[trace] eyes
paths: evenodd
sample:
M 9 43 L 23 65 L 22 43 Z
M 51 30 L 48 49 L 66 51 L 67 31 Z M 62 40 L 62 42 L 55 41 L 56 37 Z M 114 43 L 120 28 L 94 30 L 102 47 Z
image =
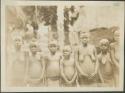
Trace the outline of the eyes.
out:
M 108 47 L 108 45 L 106 44 L 101 44 L 102 47 Z
M 53 48 L 54 46 L 54 48 L 58 46 L 55 45 L 50 45 L 49 47 Z
M 31 46 L 31 48 L 38 48 L 36 47 L 38 46 L 35 45 Z
M 63 52 L 71 52 L 68 50 L 63 50 Z
M 81 39 L 88 39 L 88 37 L 81 37 Z
M 15 42 L 21 42 L 21 40 L 20 39 L 16 39 Z
M 15 40 L 15 43 L 21 43 L 21 41 L 22 40 L 19 39 Z

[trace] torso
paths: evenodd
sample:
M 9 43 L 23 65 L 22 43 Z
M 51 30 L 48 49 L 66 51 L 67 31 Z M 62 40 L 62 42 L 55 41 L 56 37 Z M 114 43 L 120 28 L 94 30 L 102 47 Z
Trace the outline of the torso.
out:
M 94 72 L 95 66 L 95 62 L 93 62 L 92 58 L 95 59 L 95 55 L 94 57 L 93 52 L 94 47 L 90 45 L 88 45 L 88 46 L 84 48 L 85 47 L 80 46 L 79 51 L 78 49 L 79 55 L 78 60 L 79 58 L 79 64 L 82 69 L 86 74 L 90 74 Z
M 12 69 L 13 77 L 18 78 L 24 78 L 25 75 L 26 65 L 24 54 L 25 53 L 21 51 L 19 52 L 14 51 L 13 54 L 14 55 L 13 60 Z
M 69 80 L 71 80 L 75 72 L 75 65 L 74 60 L 75 59 L 71 58 L 68 60 L 63 60 L 64 72 L 64 73 Z
M 42 71 L 42 64 L 39 58 L 40 57 L 35 56 L 34 58 L 34 56 L 30 56 L 29 61 L 29 74 L 30 78 L 35 79 L 39 79 L 41 75 Z
M 105 59 L 103 55 L 101 55 L 101 60 L 99 60 L 100 62 L 100 70 L 102 75 L 104 79 L 108 79 L 108 78 L 112 77 L 113 73 L 113 69 L 111 60 L 109 55 L 108 53 L 105 57 Z M 102 60 L 105 60 L 105 63 L 102 62 Z
M 47 74 L 46 72 L 47 76 L 48 77 L 59 77 L 60 75 L 60 66 L 59 68 L 60 62 L 60 56 L 61 58 L 60 53 L 57 52 L 55 55 L 51 55 L 51 53 L 48 57 L 48 61 L 46 65 L 46 70 Z

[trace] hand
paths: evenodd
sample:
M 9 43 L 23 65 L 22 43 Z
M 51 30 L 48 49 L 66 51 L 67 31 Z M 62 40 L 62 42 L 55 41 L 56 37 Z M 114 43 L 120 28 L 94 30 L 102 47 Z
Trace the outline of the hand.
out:
M 64 82 L 70 83 L 67 79 L 63 79 L 66 81 Z
M 66 83 L 70 84 L 74 81 L 70 80 L 69 80 L 65 78 L 66 79 L 64 79 Z
M 72 84 L 73 81 L 72 80 L 67 82 L 68 84 Z
M 76 80 L 73 79 L 69 82 L 72 83 Z
M 84 73 L 84 75 L 82 72 L 82 76 L 87 77 L 89 77 L 89 75 L 88 75 Z
M 97 61 L 96 60 L 96 59 L 93 54 L 88 55 L 90 56 L 93 62 Z

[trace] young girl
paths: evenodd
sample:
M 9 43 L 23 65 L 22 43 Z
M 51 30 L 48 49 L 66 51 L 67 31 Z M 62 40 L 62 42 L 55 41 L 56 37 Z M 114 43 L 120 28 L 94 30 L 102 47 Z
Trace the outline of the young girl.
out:
M 78 74 L 78 81 L 81 87 L 82 86 L 97 86 L 97 77 L 98 63 L 96 51 L 95 47 L 93 45 L 89 44 L 89 32 L 85 31 L 81 32 L 80 31 L 80 36 L 81 42 L 82 42 L 80 46 L 78 46 L 78 48 L 75 53 L 75 60 L 77 69 L 79 73 Z
M 74 55 L 73 57 L 71 53 L 72 52 L 71 48 L 68 44 L 67 46 L 64 46 L 63 52 L 63 56 L 60 63 L 61 73 L 62 79 L 62 83 L 61 81 L 62 85 L 63 86 L 68 87 L 72 87 L 76 86 L 77 71 L 75 65 Z
M 38 43 L 35 41 L 31 41 L 30 46 L 30 51 L 31 53 L 29 55 L 27 67 L 27 75 L 26 79 L 27 77 L 27 82 L 29 86 L 32 86 L 37 87 L 38 86 L 39 87 L 44 85 L 44 76 L 45 68 L 45 64 L 42 57 L 41 53 L 38 52 L 39 47 L 38 49 Z
M 56 87 L 60 86 L 60 62 L 61 56 L 59 51 L 58 50 L 58 45 L 56 40 L 52 41 L 50 41 L 48 47 L 49 47 L 50 53 L 45 57 L 46 65 L 46 85 L 49 86 Z
M 99 74 L 102 84 L 102 86 L 113 87 L 114 85 L 114 74 L 113 67 L 113 63 L 111 59 L 109 48 L 109 41 L 106 39 L 102 39 L 100 42 L 100 46 L 101 52 L 98 56 L 99 64 Z
M 120 37 L 120 33 L 118 30 L 114 31 L 114 42 L 110 44 L 111 48 L 110 54 L 111 52 L 111 60 L 112 60 L 114 64 L 115 78 L 115 86 L 118 87 L 119 85 L 119 66 L 120 62 L 119 64 L 120 56 L 120 42 L 119 44 Z
M 26 59 L 25 52 L 24 52 L 22 47 L 23 45 L 22 37 L 19 35 L 15 36 L 14 37 L 14 48 L 11 53 L 9 60 L 10 62 L 9 61 L 10 72 L 10 76 L 9 74 L 10 78 L 10 85 L 13 86 L 25 86 L 24 77 L 25 79 L 26 67 Z

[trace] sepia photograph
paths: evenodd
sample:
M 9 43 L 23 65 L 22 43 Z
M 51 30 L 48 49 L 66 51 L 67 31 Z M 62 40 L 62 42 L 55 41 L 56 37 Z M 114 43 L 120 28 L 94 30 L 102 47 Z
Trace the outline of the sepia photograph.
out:
M 30 92 L 37 91 L 41 92 L 44 91 L 100 91 L 123 91 L 124 73 L 124 10 L 124 1 L 108 1 L 110 2 L 102 1 L 52 1 L 54 2 L 46 1 L 21 1 L 11 0 L 13 1 L 4 0 L 2 5 L 1 24 L 2 24 L 1 29 L 1 79 L 2 91 L 26 91 Z

